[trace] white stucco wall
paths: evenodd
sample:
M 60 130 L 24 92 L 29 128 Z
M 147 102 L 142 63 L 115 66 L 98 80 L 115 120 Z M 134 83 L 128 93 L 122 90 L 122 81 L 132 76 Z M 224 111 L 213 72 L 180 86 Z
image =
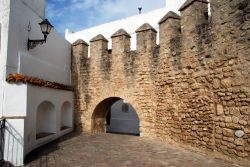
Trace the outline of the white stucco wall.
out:
M 11 0 L 11 6 L 10 21 L 9 32 L 11 32 L 9 36 L 8 48 L 7 69 L 7 74 L 12 73 L 19 72 L 26 75 L 43 78 L 44 79 L 61 83 L 66 84 L 71 84 L 70 73 L 70 66 L 71 60 L 70 53 L 71 49 L 70 43 L 63 39 L 53 28 L 50 35 L 48 36 L 47 43 L 38 46 L 28 51 L 27 48 L 27 42 L 28 38 L 33 39 L 43 39 L 43 35 L 38 24 L 43 20 L 33 10 L 22 1 Z M 29 23 L 31 29 L 30 34 L 28 31 Z
M 5 77 L 7 54 L 8 35 L 9 23 L 10 2 L 9 0 L 1 0 L 0 3 L 0 16 L 1 32 L 0 51 L 0 116 L 1 118 L 3 113 L 3 109 L 4 89 Z
M 145 23 L 149 23 L 151 25 L 159 32 L 159 27 L 158 23 L 161 18 L 169 11 L 171 10 L 177 13 L 179 13 L 178 9 L 182 6 L 181 5 L 187 0 L 166 0 L 166 5 L 164 8 L 158 9 L 140 14 L 122 19 L 111 22 L 97 26 L 86 29 L 76 32 L 72 33 L 68 30 L 65 31 L 65 38 L 71 43 L 75 42 L 78 39 L 82 39 L 87 42 L 88 42 L 94 37 L 99 34 L 101 34 L 109 40 L 109 48 L 110 50 L 112 46 L 111 41 L 111 37 L 113 33 L 122 28 L 128 32 L 131 36 L 131 49 L 134 50 L 136 49 L 136 37 L 135 30 Z M 159 35 L 157 39 L 157 42 L 159 42 Z
M 5 136 L 4 159 L 11 162 L 13 164 L 17 166 L 22 165 L 23 163 L 24 154 L 23 150 L 24 142 L 24 119 L 9 119 L 11 120 L 7 120 L 6 125 Z
M 73 92 L 69 91 L 66 91 L 51 89 L 40 87 L 28 85 L 27 91 L 27 116 L 25 120 L 25 124 L 24 139 L 25 146 L 24 155 L 25 155 L 34 149 L 51 141 L 73 130 Z M 52 127 L 48 129 L 50 129 L 56 127 L 56 129 L 55 134 L 40 139 L 36 139 L 36 133 L 37 135 L 36 128 L 36 115 L 38 108 L 41 103 L 45 102 L 48 101 L 53 104 L 55 112 L 56 117 L 55 121 L 53 125 L 47 125 Z M 71 113 L 70 117 L 68 117 L 68 121 L 72 122 L 71 123 L 71 128 L 61 131 L 61 117 L 62 119 L 61 111 L 62 107 L 65 102 L 69 103 L 71 107 L 70 111 Z M 45 121 L 47 120 L 42 120 Z
M 34 149 L 47 143 L 73 130 L 73 92 L 69 91 L 65 91 L 46 88 L 41 87 L 22 84 L 18 85 L 14 84 L 8 84 L 6 88 L 6 93 L 7 99 L 13 99 L 5 101 L 5 110 L 4 116 L 9 117 L 14 117 L 19 116 L 19 119 L 7 119 L 5 138 L 5 150 L 4 159 L 14 163 L 14 165 L 22 165 L 24 158 L 28 153 Z M 55 116 L 53 124 L 48 124 L 45 128 L 52 129 L 56 129 L 52 132 L 56 134 L 39 139 L 36 139 L 37 121 L 47 121 L 45 120 L 37 120 L 37 112 L 39 105 L 44 102 L 49 102 L 54 105 Z M 68 129 L 61 131 L 62 114 L 62 108 L 65 102 L 70 104 L 71 108 L 65 108 L 72 114 L 67 116 L 67 121 L 71 123 Z
M 21 118 L 7 119 L 6 122 L 5 138 L 4 153 L 4 159 L 11 162 L 15 165 L 21 165 L 23 164 L 24 154 L 23 150 L 24 142 L 24 126 L 27 108 L 27 85 L 5 84 L 4 93 L 5 98 L 4 99 L 3 116 L 8 117 L 14 117 L 18 116 Z
M 33 10 L 22 1 L 12 0 L 1 0 L 0 5 L 1 37 L 0 64 L 0 112 L 0 116 L 21 116 L 25 115 L 25 111 L 19 112 L 17 107 L 13 107 L 16 102 L 20 101 L 17 106 L 21 105 L 26 96 L 19 94 L 20 90 L 25 91 L 23 88 L 19 89 L 20 86 L 16 85 L 16 86 L 11 85 L 5 81 L 6 77 L 9 73 L 20 73 L 25 75 L 37 77 L 48 80 L 70 85 L 71 83 L 71 71 L 70 73 L 71 59 L 70 52 L 71 45 L 66 40 L 59 36 L 55 30 L 49 35 L 47 43 L 29 51 L 27 49 L 27 43 L 28 37 L 33 38 L 42 38 L 42 34 L 38 23 L 41 22 L 41 18 L 33 12 Z M 30 21 L 32 32 L 29 35 L 27 29 Z M 20 100 L 17 98 L 22 97 Z
M 35 13 L 39 16 L 39 17 L 44 18 L 45 14 L 45 4 L 46 0 L 22 0 L 25 4 L 27 6 Z
M 60 113 L 62 105 L 65 101 L 69 102 L 73 107 L 73 91 L 56 90 L 48 88 L 44 88 L 23 84 L 10 84 L 5 81 L 7 75 L 11 73 L 18 73 L 68 85 L 71 85 L 71 73 L 70 69 L 71 63 L 71 44 L 63 38 L 53 29 L 47 40 L 46 44 L 40 45 L 33 49 L 28 51 L 27 46 L 28 38 L 33 39 L 42 39 L 43 35 L 38 24 L 41 22 L 44 16 L 44 10 L 45 0 L 0 0 L 0 7 L 1 38 L 0 59 L 0 117 L 7 117 L 7 127 L 5 136 L 6 138 L 4 159 L 10 161 L 15 165 L 22 165 L 25 155 L 32 150 L 59 137 L 64 134 L 70 132 L 72 128 L 62 131 L 60 130 L 61 122 L 61 117 Z M 56 119 L 55 124 L 56 130 L 54 135 L 45 137 L 36 141 L 36 113 L 38 105 L 46 100 L 49 101 L 55 105 Z M 68 117 L 72 124 L 73 124 L 73 117 Z M 31 31 L 27 32 L 30 24 Z M 73 114 L 73 108 L 70 113 Z
M 3 110 L 3 116 L 8 117 L 17 117 L 15 116 L 21 117 L 26 116 L 27 104 L 27 85 L 21 84 L 5 84 L 4 91 L 4 98 L 3 103 L 4 101 Z

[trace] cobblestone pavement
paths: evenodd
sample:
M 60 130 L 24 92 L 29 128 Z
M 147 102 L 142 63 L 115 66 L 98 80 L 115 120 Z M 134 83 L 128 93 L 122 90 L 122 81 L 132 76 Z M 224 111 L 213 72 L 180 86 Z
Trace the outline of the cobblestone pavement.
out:
M 183 149 L 160 141 L 157 141 L 135 136 L 120 135 L 114 134 L 82 134 L 72 133 L 56 141 L 36 150 L 27 157 L 27 167 L 235 167 L 238 165 L 234 165 L 220 159 L 210 157 Z

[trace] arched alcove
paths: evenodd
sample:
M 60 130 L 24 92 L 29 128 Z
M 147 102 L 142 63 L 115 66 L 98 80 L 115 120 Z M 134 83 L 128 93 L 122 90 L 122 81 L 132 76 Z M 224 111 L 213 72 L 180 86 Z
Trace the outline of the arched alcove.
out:
M 37 107 L 36 118 L 36 137 L 37 139 L 45 137 L 52 134 L 56 133 L 56 116 L 55 107 L 52 103 L 48 101 L 44 101 Z
M 95 108 L 92 115 L 92 132 L 96 133 L 105 132 L 122 133 L 139 135 L 139 120 L 138 116 L 136 112 L 133 108 L 132 105 L 127 102 L 125 102 L 125 104 L 123 99 L 118 97 L 111 97 L 101 101 Z M 129 123 L 132 119 L 128 120 L 128 116 L 129 116 L 135 120 L 135 126 L 132 126 L 128 127 L 128 125 L 132 123 L 131 122 Z M 126 111 L 122 111 L 125 110 L 126 108 Z M 126 105 L 126 107 L 123 106 Z
M 61 108 L 61 128 L 59 129 L 64 130 L 70 128 L 72 128 L 72 120 L 73 118 L 72 107 L 70 103 L 71 102 L 64 102 Z

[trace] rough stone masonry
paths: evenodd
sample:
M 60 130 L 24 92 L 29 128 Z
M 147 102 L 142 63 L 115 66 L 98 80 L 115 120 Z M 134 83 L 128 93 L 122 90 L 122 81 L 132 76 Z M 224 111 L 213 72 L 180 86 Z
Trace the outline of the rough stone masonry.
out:
M 112 35 L 112 50 L 108 50 L 108 41 L 102 35 L 98 35 L 90 41 L 90 57 L 88 57 L 88 43 L 78 39 L 72 46 L 72 73 L 75 89 L 75 126 L 83 131 L 100 132 L 105 132 L 105 127 L 107 110 L 116 100 L 125 99 L 134 107 L 140 119 L 140 135 L 148 137 L 174 141 L 180 143 L 212 153 L 217 153 L 250 164 L 250 30 L 250 0 L 210 0 L 211 10 L 211 16 L 208 15 L 208 2 L 204 0 L 189 0 L 180 8 L 181 16 L 169 11 L 159 22 L 160 30 L 160 44 L 156 45 L 156 30 L 148 24 L 144 24 L 136 30 L 137 38 L 137 48 L 134 52 L 130 50 L 130 35 L 122 29 Z

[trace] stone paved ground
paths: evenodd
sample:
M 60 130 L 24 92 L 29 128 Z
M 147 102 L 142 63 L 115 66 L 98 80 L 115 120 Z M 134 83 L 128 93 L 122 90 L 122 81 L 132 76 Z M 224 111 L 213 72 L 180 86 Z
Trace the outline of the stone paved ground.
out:
M 140 137 L 114 134 L 81 134 L 73 133 L 64 137 L 37 150 L 30 155 L 27 160 L 28 162 L 27 167 L 235 167 L 237 166 L 219 159 L 188 151 L 178 147 L 158 141 L 148 139 Z

